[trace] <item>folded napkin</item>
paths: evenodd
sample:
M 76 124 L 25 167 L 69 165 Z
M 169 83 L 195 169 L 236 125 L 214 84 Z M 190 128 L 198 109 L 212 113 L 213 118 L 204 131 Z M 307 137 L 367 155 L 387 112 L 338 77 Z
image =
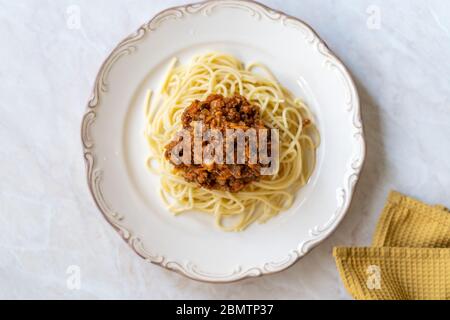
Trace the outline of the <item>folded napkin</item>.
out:
M 391 192 L 376 229 L 372 247 L 360 248 L 335 248 L 333 253 L 341 277 L 345 287 L 355 299 L 372 300 L 390 299 L 403 300 L 411 299 L 416 300 L 450 300 L 450 212 L 445 207 L 428 205 L 396 192 Z

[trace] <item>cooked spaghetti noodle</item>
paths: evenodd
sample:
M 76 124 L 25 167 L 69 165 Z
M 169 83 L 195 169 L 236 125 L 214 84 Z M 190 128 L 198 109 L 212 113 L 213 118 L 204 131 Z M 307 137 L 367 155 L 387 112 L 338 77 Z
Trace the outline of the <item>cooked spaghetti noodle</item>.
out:
M 146 135 L 151 153 L 147 161 L 149 169 L 159 174 L 161 181 L 160 191 L 162 198 L 170 210 L 176 214 L 191 211 L 201 211 L 214 215 L 218 226 L 227 231 L 241 231 L 255 221 L 264 222 L 292 206 L 296 191 L 307 183 L 314 169 L 317 149 L 320 138 L 309 109 L 301 100 L 294 97 L 287 89 L 280 85 L 272 73 L 263 65 L 254 63 L 246 66 L 232 56 L 215 52 L 196 56 L 188 65 L 179 65 L 176 59 L 172 60 L 159 92 L 155 95 L 149 90 L 145 102 L 145 112 L 147 124 Z M 164 147 L 182 127 L 181 116 L 186 107 L 196 100 L 203 100 L 212 93 L 220 94 L 224 96 L 242 95 L 253 104 L 260 106 L 262 119 L 265 125 L 279 130 L 279 164 L 278 172 L 254 182 L 237 193 L 202 188 L 185 180 L 173 170 L 173 166 L 164 157 Z M 256 73 L 255 69 L 260 69 L 263 73 Z

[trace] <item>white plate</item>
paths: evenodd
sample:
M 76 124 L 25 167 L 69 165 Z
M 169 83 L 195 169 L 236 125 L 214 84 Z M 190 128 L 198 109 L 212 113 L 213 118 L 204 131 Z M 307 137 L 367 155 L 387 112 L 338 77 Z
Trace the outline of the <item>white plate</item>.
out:
M 193 279 L 214 282 L 228 282 L 280 271 L 290 266 L 331 233 L 342 219 L 350 203 L 354 187 L 364 160 L 365 150 L 358 95 L 353 82 L 346 69 L 311 28 L 297 19 L 254 2 L 225 0 L 206 2 L 169 9 L 159 14 L 118 45 L 103 64 L 96 80 L 92 98 L 82 124 L 82 135 L 89 187 L 100 210 L 108 221 L 140 256 L 156 264 L 181 273 Z M 158 88 L 161 76 L 171 58 L 175 56 L 186 62 L 192 55 L 213 50 L 222 51 L 236 56 L 244 62 L 259 61 L 267 65 L 276 75 L 282 84 L 304 99 L 315 115 L 323 142 L 318 150 L 318 162 L 311 180 L 298 194 L 293 208 L 264 224 L 255 224 L 242 233 L 226 233 L 216 228 L 212 217 L 202 214 L 188 214 L 175 217 L 165 208 L 158 195 L 159 178 L 148 172 L 144 164 L 149 152 L 143 133 L 145 128 L 143 105 L 146 88 Z

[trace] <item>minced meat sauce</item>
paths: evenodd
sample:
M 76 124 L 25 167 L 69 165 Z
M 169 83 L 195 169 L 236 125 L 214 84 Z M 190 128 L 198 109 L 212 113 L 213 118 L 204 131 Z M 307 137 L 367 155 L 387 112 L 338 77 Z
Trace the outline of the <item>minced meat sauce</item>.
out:
M 195 101 L 189 106 L 185 110 L 182 116 L 182 121 L 183 129 L 189 130 L 193 142 L 194 131 L 192 122 L 196 121 L 202 122 L 203 130 L 214 129 L 220 130 L 224 138 L 226 129 L 241 129 L 244 131 L 251 128 L 258 129 L 266 128 L 261 119 L 260 110 L 259 106 L 252 104 L 245 98 L 239 95 L 235 95 L 231 97 L 224 97 L 221 95 L 213 94 L 208 96 L 205 101 Z M 193 158 L 195 152 L 191 152 L 192 158 L 191 164 L 187 164 L 183 163 L 177 164 L 171 161 L 171 157 L 172 149 L 179 143 L 181 138 L 177 138 L 165 146 L 165 158 L 175 166 L 175 171 L 182 175 L 186 181 L 195 183 L 204 188 L 234 192 L 238 192 L 246 186 L 260 178 L 260 164 L 249 164 L 248 149 L 245 153 L 245 164 L 229 164 L 225 163 L 194 164 Z M 208 142 L 203 142 L 203 149 Z M 225 138 L 223 142 L 225 149 Z

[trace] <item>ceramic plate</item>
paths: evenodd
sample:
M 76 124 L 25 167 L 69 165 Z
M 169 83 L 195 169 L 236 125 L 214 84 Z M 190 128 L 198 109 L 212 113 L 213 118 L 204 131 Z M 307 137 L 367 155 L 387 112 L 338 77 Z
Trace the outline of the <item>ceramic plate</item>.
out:
M 228 282 L 280 271 L 290 266 L 330 234 L 340 222 L 348 209 L 364 158 L 365 150 L 358 95 L 353 82 L 347 70 L 312 29 L 302 21 L 254 2 L 225 0 L 204 2 L 170 9 L 162 12 L 119 44 L 106 60 L 99 71 L 82 125 L 82 138 L 89 186 L 96 203 L 104 216 L 136 253 L 148 261 L 197 280 L 216 282 Z M 188 61 L 193 55 L 213 50 L 220 51 L 234 55 L 244 62 L 258 61 L 267 65 L 275 74 L 282 84 L 304 99 L 314 113 L 322 139 L 318 152 L 318 162 L 311 180 L 298 193 L 292 208 L 263 224 L 254 224 L 241 233 L 226 233 L 215 227 L 213 218 L 205 214 L 193 213 L 175 217 L 164 206 L 158 195 L 159 179 L 145 168 L 145 161 L 149 153 L 144 135 L 145 121 L 143 104 L 147 88 L 157 88 L 171 58 L 178 57 L 182 63 Z

